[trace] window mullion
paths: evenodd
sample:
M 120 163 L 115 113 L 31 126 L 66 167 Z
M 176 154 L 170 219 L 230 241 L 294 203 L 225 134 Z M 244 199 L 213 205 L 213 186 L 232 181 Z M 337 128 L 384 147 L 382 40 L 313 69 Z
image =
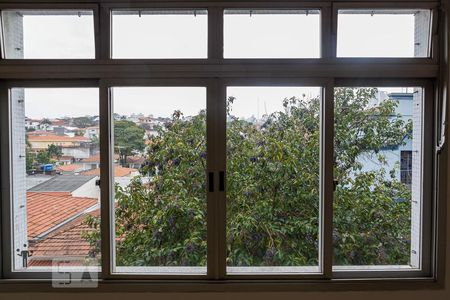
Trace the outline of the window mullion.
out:
M 101 4 L 98 15 L 99 21 L 98 19 L 99 28 L 98 32 L 99 38 L 95 40 L 98 41 L 100 45 L 96 48 L 101 50 L 97 53 L 97 57 L 104 59 L 110 59 L 111 53 L 111 20 L 110 11 L 109 7 L 102 6 Z
M 333 160 L 334 146 L 334 99 L 333 97 L 334 83 L 331 79 L 323 89 L 322 106 L 322 115 L 321 126 L 322 130 L 321 137 L 321 209 L 320 224 L 321 228 L 320 232 L 321 250 L 321 259 L 320 261 L 324 278 L 332 278 L 333 244 L 332 240 L 333 220 L 333 195 L 334 189 L 333 168 L 334 164 Z
M 226 87 L 224 81 L 219 81 L 218 85 L 216 101 L 217 109 L 216 131 L 217 135 L 216 141 L 218 164 L 218 171 L 225 172 L 226 168 L 226 91 Z M 226 262 L 227 252 L 226 229 L 226 192 L 227 188 L 226 185 L 224 191 L 218 191 L 217 196 L 218 205 L 217 210 L 217 224 L 218 246 L 218 279 L 223 279 L 226 275 Z M 225 173 L 225 183 L 227 174 Z M 218 182 L 219 178 L 215 181 Z
M 111 266 L 113 257 L 111 245 L 113 241 L 114 223 L 112 216 L 111 200 L 113 199 L 111 182 L 112 174 L 111 169 L 113 161 L 112 148 L 111 150 L 112 140 L 112 112 L 111 101 L 109 95 L 109 88 L 101 81 L 100 86 L 100 132 L 104 132 L 100 136 L 100 162 L 101 166 L 100 173 L 100 199 L 101 203 L 100 207 L 101 215 L 101 249 L 102 271 L 102 278 L 106 278 L 110 277 L 112 269 Z
M 219 202 L 216 183 L 217 179 L 218 162 L 217 147 L 216 123 L 217 117 L 217 103 L 218 95 L 217 81 L 213 80 L 210 80 L 207 92 L 207 122 L 206 126 L 207 130 L 207 182 L 208 189 L 207 200 L 207 274 L 209 279 L 218 279 L 219 275 L 219 268 L 218 229 L 218 204 Z
M 208 59 L 223 59 L 223 9 L 220 7 L 209 7 L 208 10 Z
M 332 10 L 331 6 L 325 6 L 321 8 L 321 58 L 333 58 L 333 45 L 334 47 L 332 36 L 333 38 L 332 31 L 332 24 L 333 20 L 332 15 Z

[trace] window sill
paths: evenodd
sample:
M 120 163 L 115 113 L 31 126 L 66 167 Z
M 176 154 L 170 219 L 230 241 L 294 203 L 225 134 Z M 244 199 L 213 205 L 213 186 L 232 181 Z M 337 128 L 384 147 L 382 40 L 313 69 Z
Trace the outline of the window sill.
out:
M 13 279 L 15 280 L 4 279 L 0 279 L 0 292 L 84 292 L 88 293 L 107 292 L 168 292 L 172 293 L 195 292 L 275 292 L 288 291 L 292 292 L 309 291 L 342 291 L 403 290 L 442 289 L 445 287 L 444 283 L 432 278 L 408 278 L 386 279 L 375 278 L 369 279 L 295 280 L 170 280 L 112 280 L 104 279 L 98 281 L 98 287 L 92 288 L 53 288 L 51 280 Z

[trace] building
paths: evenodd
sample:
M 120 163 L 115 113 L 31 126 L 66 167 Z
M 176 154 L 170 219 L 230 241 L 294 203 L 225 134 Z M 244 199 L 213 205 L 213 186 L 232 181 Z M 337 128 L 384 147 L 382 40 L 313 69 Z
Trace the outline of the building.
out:
M 79 148 L 85 145 L 91 141 L 90 139 L 82 136 L 78 136 L 70 137 L 71 136 L 52 134 L 53 133 L 45 135 L 28 135 L 28 140 L 33 150 L 44 150 L 48 148 L 48 146 L 53 145 L 60 147 L 63 149 L 68 148 Z
M 88 242 L 82 235 L 91 229 L 85 224 L 86 216 L 90 214 L 97 215 L 99 206 L 97 198 L 77 197 L 68 192 L 40 192 L 27 192 L 27 222 L 28 244 L 29 257 L 27 266 L 43 267 L 44 266 L 52 266 L 53 259 L 57 258 L 72 257 L 84 259 L 89 256 L 91 247 Z

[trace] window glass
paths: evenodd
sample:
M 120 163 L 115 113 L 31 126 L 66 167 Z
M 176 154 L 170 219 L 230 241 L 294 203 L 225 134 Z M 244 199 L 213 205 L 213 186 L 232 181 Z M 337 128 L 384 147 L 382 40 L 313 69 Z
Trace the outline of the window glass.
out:
M 321 87 L 227 87 L 227 94 L 227 237 L 227 273 L 310 273 L 319 272 L 320 154 L 320 125 Z
M 114 199 L 115 233 L 114 245 L 115 255 L 114 272 L 123 273 L 190 274 L 206 274 L 207 233 L 206 215 L 206 88 L 201 87 L 112 87 L 114 111 L 114 179 L 115 195 Z
M 13 242 L 12 257 L 13 269 L 17 271 L 30 270 L 38 270 L 51 271 L 53 265 L 70 269 L 82 266 L 97 266 L 100 261 L 100 215 L 99 188 L 96 183 L 100 176 L 98 89 L 94 88 L 13 88 L 10 93 L 11 97 L 12 173 L 12 202 Z
M 244 10 L 230 9 L 224 11 L 224 58 L 316 58 L 320 57 L 320 11 L 316 10 Z
M 114 10 L 112 13 L 112 58 L 121 59 L 139 58 L 143 59 L 147 58 L 152 59 L 173 58 L 207 58 L 207 10 L 173 10 L 169 11 L 165 10 Z
M 430 46 L 430 28 L 431 14 L 430 10 L 338 10 L 337 45 L 337 57 L 428 57 Z
M 92 11 L 76 10 L 6 10 L 1 11 L 4 45 L 4 58 L 11 59 L 95 59 L 94 19 Z
M 411 87 L 403 88 L 348 87 L 335 89 L 335 160 L 334 177 L 337 183 L 334 195 L 334 224 L 333 233 L 335 269 L 356 269 L 369 270 L 392 267 L 398 269 L 420 269 L 422 214 L 422 167 L 423 89 Z

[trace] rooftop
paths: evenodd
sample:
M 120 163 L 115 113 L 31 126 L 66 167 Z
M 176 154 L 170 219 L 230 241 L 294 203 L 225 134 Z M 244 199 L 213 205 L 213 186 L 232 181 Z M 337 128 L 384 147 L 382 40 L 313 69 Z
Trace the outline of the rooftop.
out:
M 90 139 L 82 136 L 75 136 L 73 137 L 61 135 L 53 135 L 55 134 L 47 135 L 35 135 L 31 134 L 33 135 L 28 135 L 28 140 L 31 142 L 86 142 L 90 141 Z
M 135 172 L 137 172 L 137 170 L 132 168 L 127 168 L 119 166 L 115 166 L 114 171 L 114 177 L 123 177 L 128 176 Z M 100 176 L 100 168 L 97 168 L 82 172 L 81 171 L 80 175 L 91 176 Z
M 65 165 L 61 165 L 56 167 L 56 170 L 64 172 L 74 172 L 78 170 L 82 170 L 82 166 L 78 164 L 69 164 Z
M 90 176 L 68 175 L 60 175 L 52 178 L 29 189 L 28 192 L 73 192 L 96 176 Z M 90 175 L 88 174 L 82 174 L 85 175 Z
M 94 209 L 98 202 L 98 200 L 94 198 L 73 197 L 69 192 L 27 192 L 27 212 L 28 234 L 28 239 L 34 239 L 51 232 L 57 228 L 82 215 L 89 209 Z

